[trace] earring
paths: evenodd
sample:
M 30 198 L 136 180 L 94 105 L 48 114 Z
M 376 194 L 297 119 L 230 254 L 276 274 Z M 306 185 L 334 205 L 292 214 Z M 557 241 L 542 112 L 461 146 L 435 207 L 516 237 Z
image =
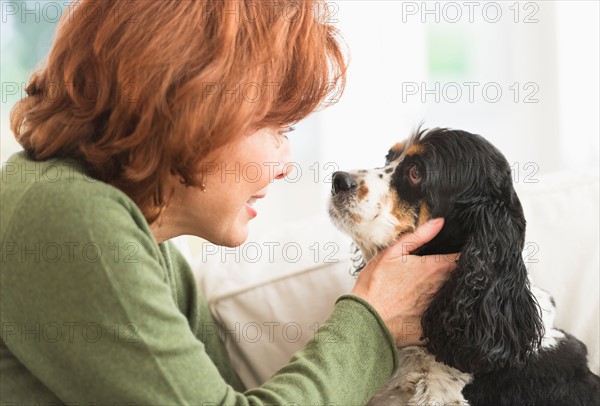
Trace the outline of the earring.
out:
M 206 192 L 206 186 L 204 182 L 202 182 L 200 186 L 200 188 L 202 192 Z M 180 181 L 181 184 L 186 185 L 186 182 L 184 178 L 182 176 L 179 181 Z

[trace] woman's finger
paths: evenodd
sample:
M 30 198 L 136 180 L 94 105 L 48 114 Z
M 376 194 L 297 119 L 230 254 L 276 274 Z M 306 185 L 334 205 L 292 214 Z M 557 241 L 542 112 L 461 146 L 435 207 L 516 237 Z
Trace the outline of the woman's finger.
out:
M 440 232 L 444 224 L 444 218 L 437 218 L 428 221 L 420 226 L 414 231 L 404 235 L 393 245 L 386 249 L 385 255 L 388 256 L 394 257 L 402 255 L 406 255 L 430 241 Z
M 448 266 L 436 267 L 435 268 L 439 268 L 443 270 L 450 271 L 455 269 L 457 261 L 460 257 L 460 253 L 450 253 L 448 254 L 438 254 L 423 256 L 422 255 L 421 260 L 429 263 L 446 265 Z

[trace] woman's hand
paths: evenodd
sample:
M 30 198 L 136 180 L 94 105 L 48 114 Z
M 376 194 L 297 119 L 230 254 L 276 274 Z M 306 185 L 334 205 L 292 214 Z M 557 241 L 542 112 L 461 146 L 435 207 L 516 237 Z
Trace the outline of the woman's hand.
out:
M 434 219 L 422 225 L 413 232 L 402 236 L 397 243 L 387 248 L 369 262 L 361 272 L 351 293 L 367 301 L 378 313 L 387 326 L 399 347 L 424 344 L 419 340 L 422 335 L 421 317 L 433 296 L 445 280 L 449 272 L 455 268 L 459 254 L 421 256 L 409 255 L 410 252 L 430 241 L 443 227 L 444 219 Z

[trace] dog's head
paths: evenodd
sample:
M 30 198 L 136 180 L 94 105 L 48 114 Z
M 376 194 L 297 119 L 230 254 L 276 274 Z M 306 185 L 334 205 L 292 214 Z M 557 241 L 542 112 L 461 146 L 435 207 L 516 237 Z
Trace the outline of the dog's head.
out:
M 456 268 L 432 300 L 421 320 L 428 350 L 436 355 L 436 359 L 466 372 L 483 372 L 508 367 L 518 367 L 541 342 L 543 327 L 537 303 L 530 291 L 526 268 L 521 256 L 524 245 L 525 223 L 522 207 L 513 187 L 510 166 L 500 151 L 480 136 L 457 130 L 435 129 L 419 131 L 405 142 L 394 145 L 387 154 L 385 166 L 377 169 L 334 173 L 330 213 L 335 224 L 351 236 L 367 261 L 378 252 L 431 218 L 445 217 L 444 227 L 434 239 L 413 253 L 423 255 L 462 252 Z

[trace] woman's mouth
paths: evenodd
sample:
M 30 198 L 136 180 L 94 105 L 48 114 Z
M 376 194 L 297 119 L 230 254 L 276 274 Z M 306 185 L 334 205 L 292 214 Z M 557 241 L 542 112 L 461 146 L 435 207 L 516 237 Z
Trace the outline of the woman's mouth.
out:
M 247 211 L 251 218 L 252 218 L 256 217 L 257 213 L 256 209 L 253 206 L 256 201 L 265 197 L 264 193 L 261 195 L 253 195 L 246 203 L 246 207 Z

